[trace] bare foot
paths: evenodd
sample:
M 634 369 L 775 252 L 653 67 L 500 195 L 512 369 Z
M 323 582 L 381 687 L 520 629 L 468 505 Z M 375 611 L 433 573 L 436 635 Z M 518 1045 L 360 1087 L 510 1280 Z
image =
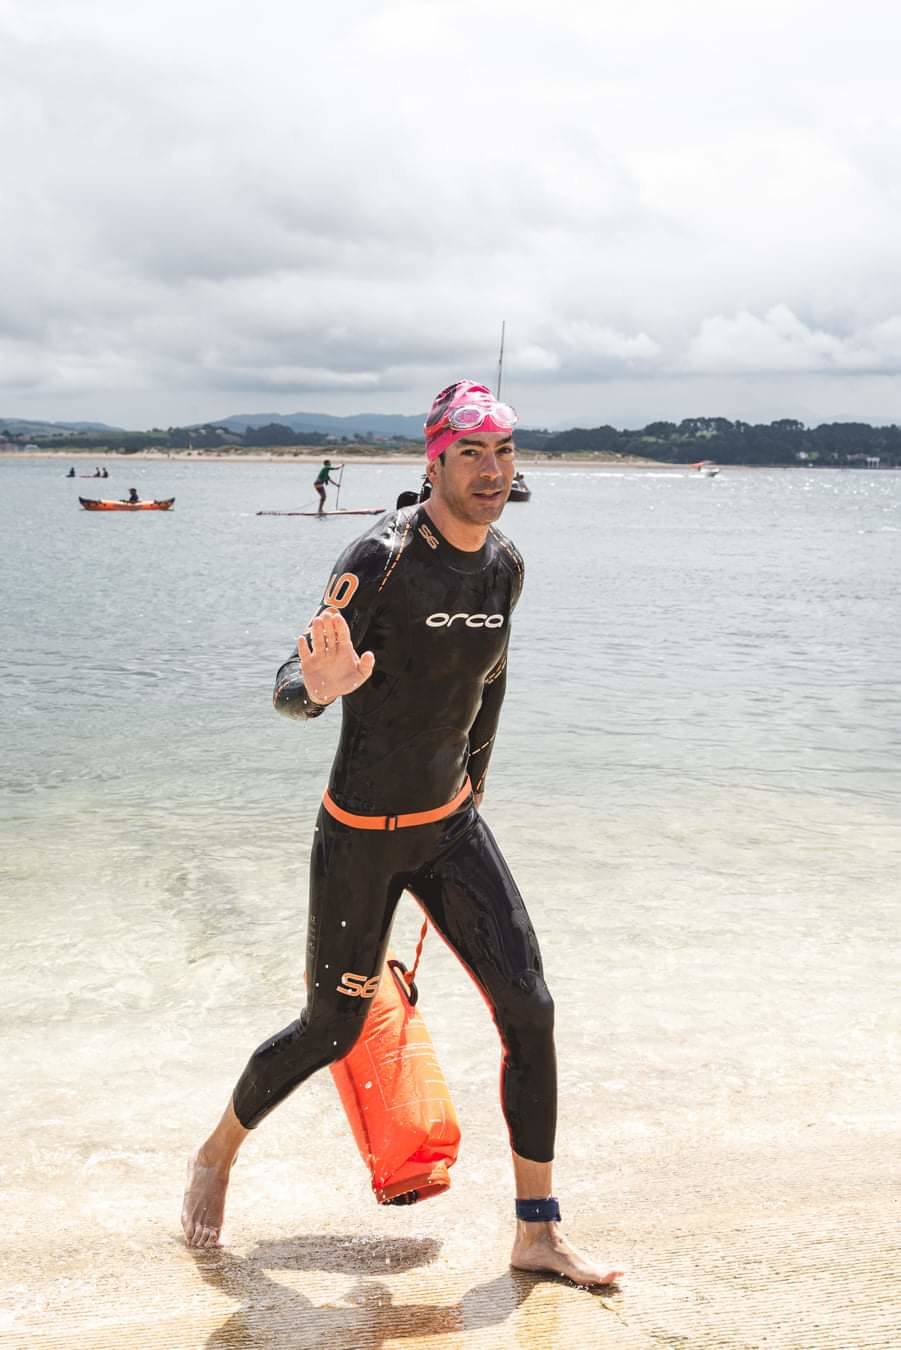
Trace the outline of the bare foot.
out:
M 189 1159 L 181 1218 L 187 1246 L 198 1248 L 213 1248 L 220 1247 L 225 1204 L 230 1168 L 225 1170 L 205 1164 L 203 1149 L 198 1149 Z
M 514 1243 L 510 1264 L 515 1269 L 532 1272 L 545 1272 L 563 1276 L 580 1286 L 613 1285 L 624 1272 L 615 1266 L 592 1261 L 572 1246 L 560 1233 L 557 1222 L 544 1223 L 517 1221 L 517 1237 Z

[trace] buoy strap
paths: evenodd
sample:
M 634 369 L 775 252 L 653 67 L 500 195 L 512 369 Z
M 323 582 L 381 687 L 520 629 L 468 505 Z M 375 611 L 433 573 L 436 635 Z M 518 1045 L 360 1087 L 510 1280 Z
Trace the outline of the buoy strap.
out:
M 424 919 L 416 949 L 415 954 L 413 967 L 409 972 L 405 972 L 405 978 L 409 986 L 412 986 L 420 964 L 423 948 L 424 941 L 428 930 L 428 919 Z

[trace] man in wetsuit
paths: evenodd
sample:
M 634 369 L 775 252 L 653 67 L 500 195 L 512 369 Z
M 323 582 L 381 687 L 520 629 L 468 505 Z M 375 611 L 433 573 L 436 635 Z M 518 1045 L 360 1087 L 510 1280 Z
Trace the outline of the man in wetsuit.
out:
M 504 691 L 510 620 L 523 583 L 523 560 L 494 524 L 506 502 L 514 472 L 513 411 L 481 386 L 462 380 L 438 394 L 425 427 L 430 499 L 387 515 L 340 555 L 318 613 L 276 678 L 275 707 L 292 718 L 313 719 L 343 696 L 341 738 L 318 820 L 312 855 L 307 953 L 307 1004 L 300 1018 L 257 1047 L 216 1129 L 190 1160 L 182 1221 L 189 1246 L 219 1246 L 229 1172 L 245 1135 L 311 1074 L 349 1053 L 362 1029 L 369 1002 L 358 990 L 372 987 L 383 963 L 395 907 L 404 888 L 413 893 L 488 1000 L 503 1044 L 502 1104 L 512 1147 L 518 1225 L 510 1263 L 516 1268 L 564 1274 L 582 1284 L 608 1284 L 622 1272 L 579 1254 L 562 1236 L 551 1180 L 556 1111 L 556 1077 L 552 1001 L 544 981 L 539 948 L 521 896 L 479 809 Z
M 330 477 L 333 468 L 329 459 L 325 459 L 321 468 L 314 482 L 314 487 L 319 497 L 319 502 L 318 513 L 323 513 L 325 509 L 326 499 L 326 485 L 332 485 L 341 486 L 338 482 Z

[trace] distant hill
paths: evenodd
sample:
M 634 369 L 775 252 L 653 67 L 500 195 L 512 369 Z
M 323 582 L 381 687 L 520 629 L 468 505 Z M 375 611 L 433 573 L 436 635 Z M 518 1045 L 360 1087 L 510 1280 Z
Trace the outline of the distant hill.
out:
M 114 433 L 123 431 L 123 428 L 99 422 L 83 421 L 59 422 L 0 417 L 0 431 L 5 431 L 12 435 L 51 436 L 55 433 L 64 434 L 69 433 L 76 434 L 96 432 Z
M 239 432 L 275 423 L 290 427 L 293 431 L 322 433 L 337 436 L 371 433 L 377 436 L 403 436 L 415 439 L 422 438 L 423 417 L 397 414 L 360 414 L 345 416 L 299 412 L 287 414 L 267 412 L 256 414 L 239 414 L 216 420 L 211 424 Z

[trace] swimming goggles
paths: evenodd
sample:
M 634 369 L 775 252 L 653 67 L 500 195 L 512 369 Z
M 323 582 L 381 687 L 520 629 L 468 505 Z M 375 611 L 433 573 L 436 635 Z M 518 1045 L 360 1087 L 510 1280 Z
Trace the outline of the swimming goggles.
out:
M 487 421 L 491 421 L 497 426 L 504 429 L 512 429 L 518 422 L 517 414 L 511 406 L 493 401 L 482 404 L 466 403 L 448 409 L 433 422 L 428 424 L 428 433 L 432 436 L 447 427 L 460 431 L 475 431 Z

